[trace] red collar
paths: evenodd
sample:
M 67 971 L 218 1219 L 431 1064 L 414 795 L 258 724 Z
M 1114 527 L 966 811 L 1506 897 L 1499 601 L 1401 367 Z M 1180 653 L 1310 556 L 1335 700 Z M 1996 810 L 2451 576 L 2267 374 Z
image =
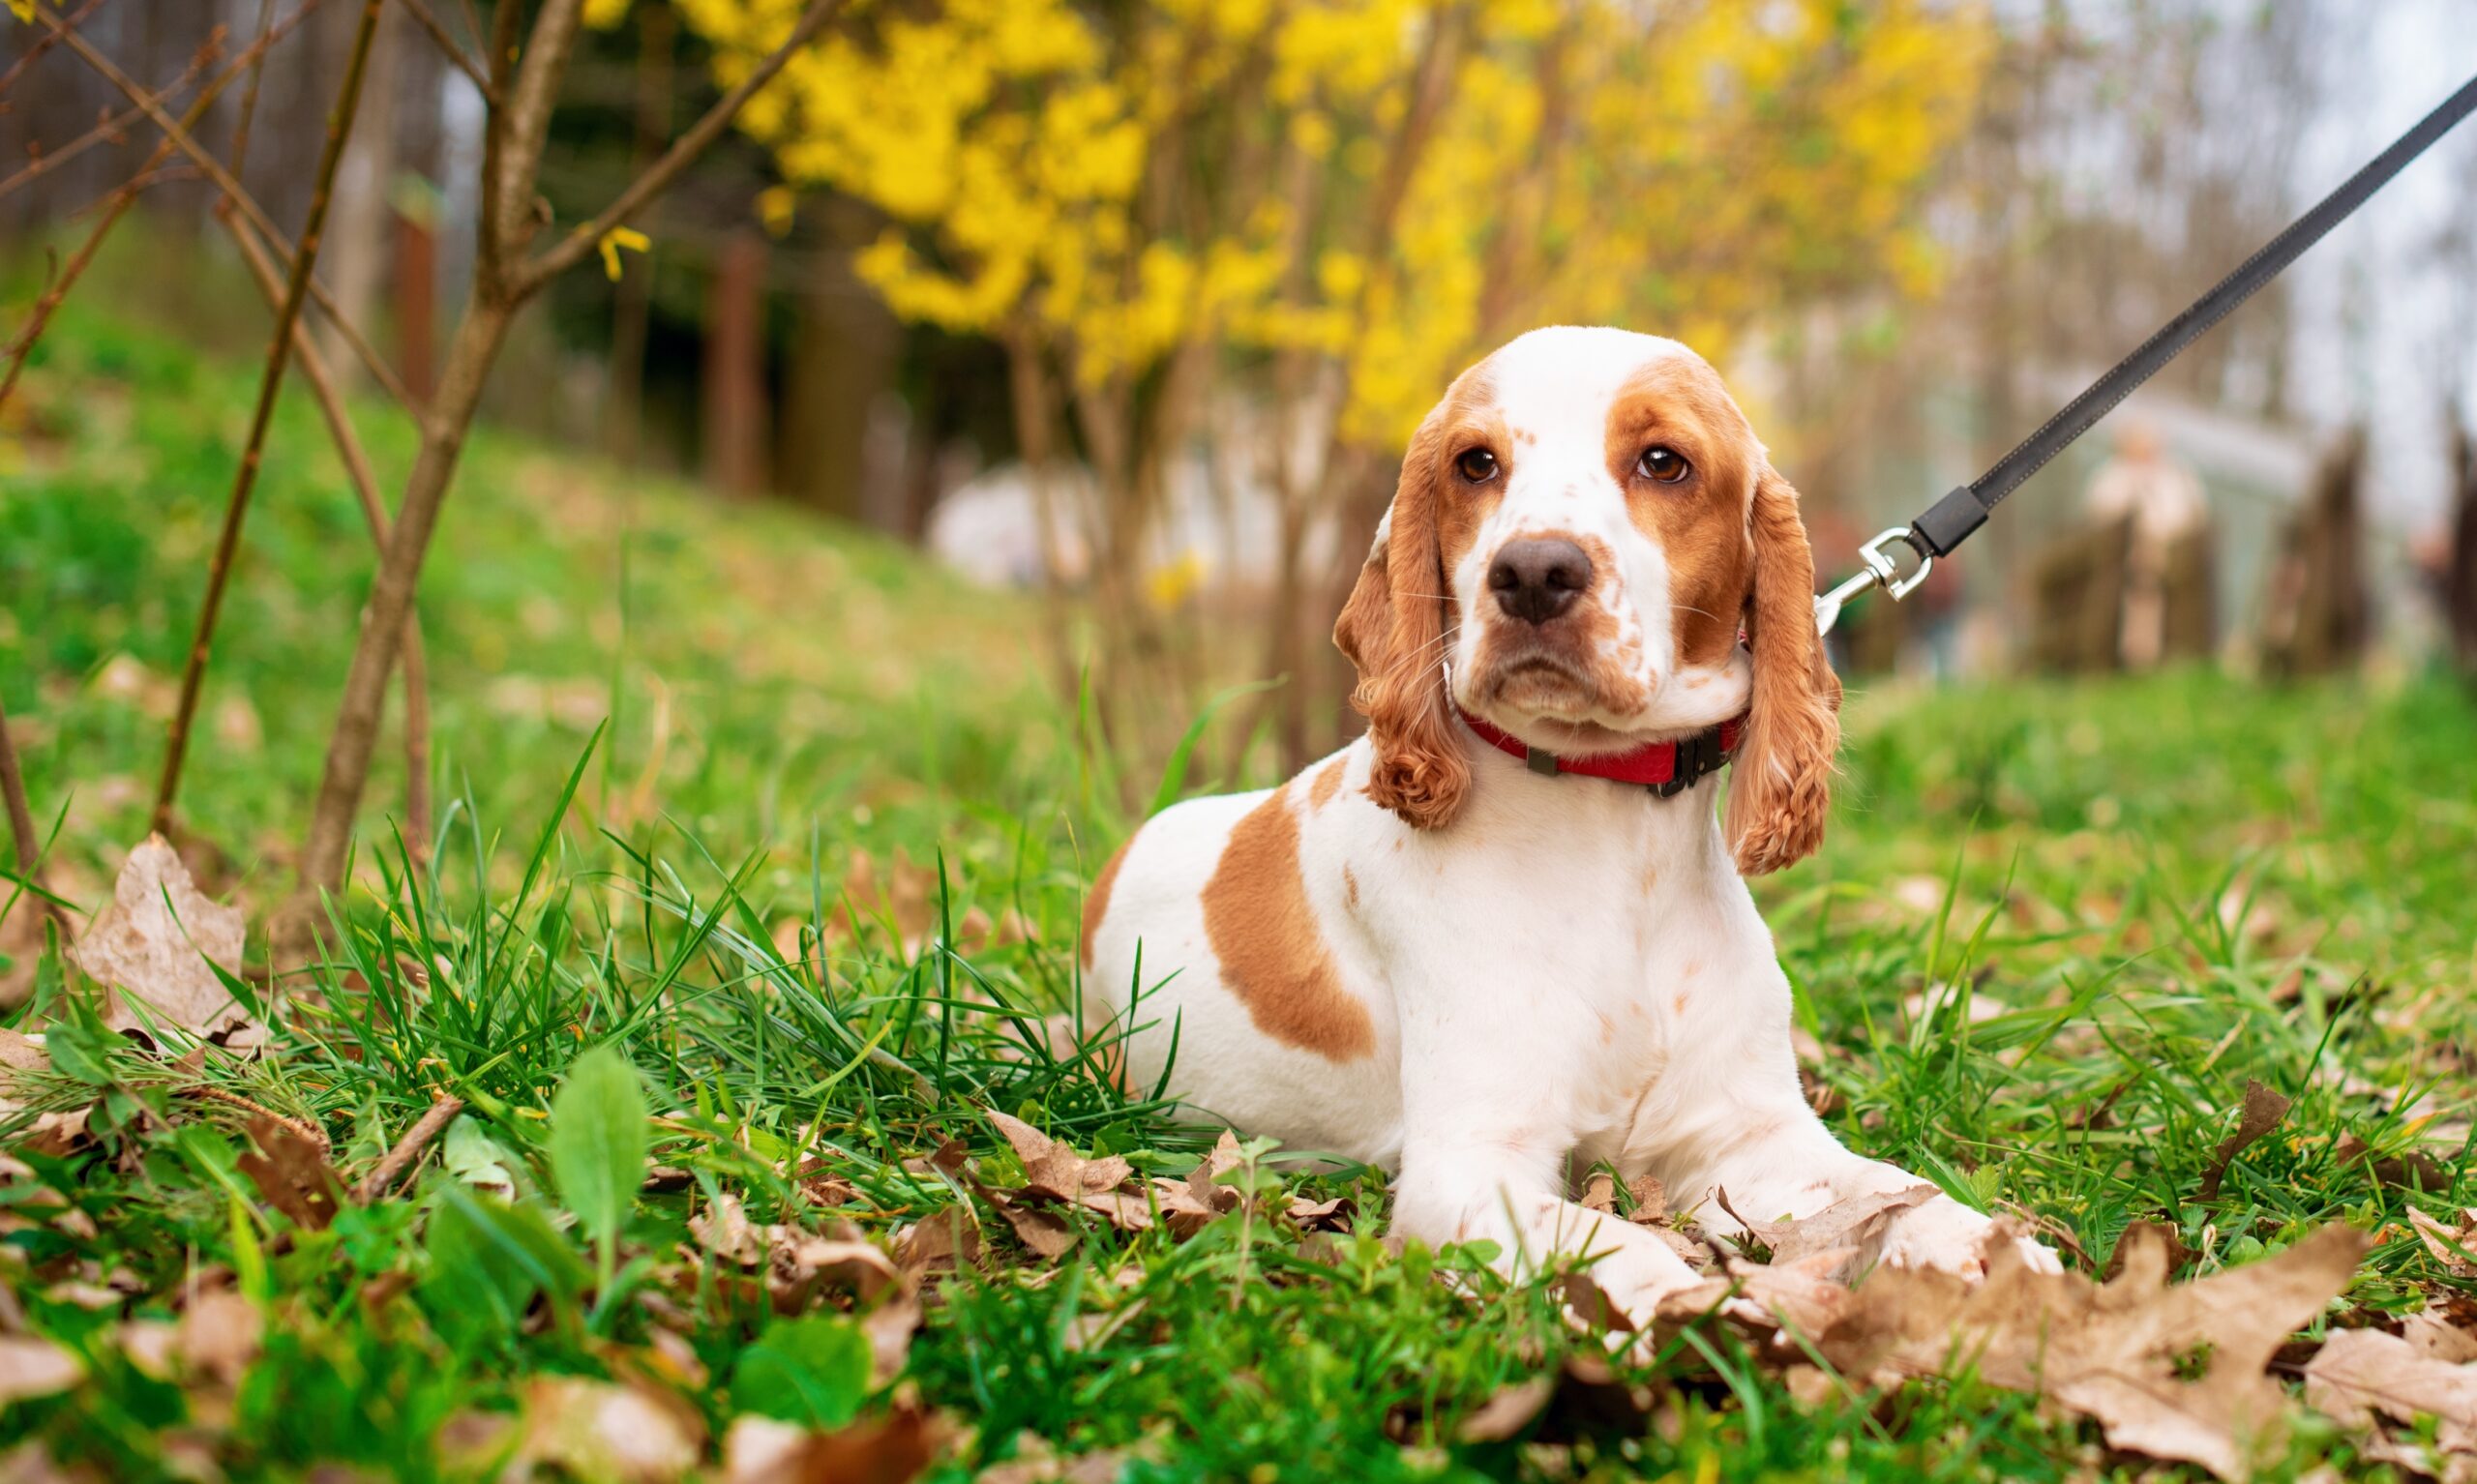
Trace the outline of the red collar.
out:
M 1465 710 L 1461 717 L 1475 734 L 1501 752 L 1525 760 L 1535 773 L 1578 775 L 1648 787 L 1665 798 L 1718 770 L 1738 747 L 1746 719 L 1743 715 L 1681 740 L 1646 744 L 1627 752 L 1567 759 L 1532 747 Z

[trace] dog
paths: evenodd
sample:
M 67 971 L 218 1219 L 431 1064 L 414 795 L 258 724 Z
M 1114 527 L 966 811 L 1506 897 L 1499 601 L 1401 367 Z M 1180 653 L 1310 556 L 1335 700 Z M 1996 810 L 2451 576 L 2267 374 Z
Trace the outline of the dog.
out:
M 1613 329 L 1560 327 L 1526 333 L 1460 375 L 1419 427 L 1333 638 L 1357 668 L 1365 735 L 1273 790 L 1184 801 L 1148 820 L 1102 869 L 1087 900 L 1081 952 L 1089 984 L 1127 1029 L 1124 1073 L 1136 1086 L 1167 1082 L 1183 1105 L 1251 1133 L 1394 1171 L 1394 1230 L 1429 1243 L 1488 1241 L 1509 1277 L 1584 1261 L 1612 1302 L 1638 1320 L 1700 1278 L 1658 1235 L 1570 1200 L 1570 1172 L 1604 1161 L 1629 1181 L 1647 1174 L 1716 1232 L 1924 1183 L 1841 1145 L 1804 1097 L 1791 1042 L 1792 993 L 1744 877 L 1786 868 L 1821 844 L 1837 744 L 1839 689 L 1814 626 L 1812 562 L 1795 492 L 1711 366 L 1678 341 Z M 1990 1219 L 1942 1194 L 1895 1215 L 1862 1259 L 1983 1274 Z M 2014 1236 L 2037 1267 L 2057 1265 L 2045 1247 Z M 1729 759 L 1726 815 L 1716 808 L 1720 758 Z

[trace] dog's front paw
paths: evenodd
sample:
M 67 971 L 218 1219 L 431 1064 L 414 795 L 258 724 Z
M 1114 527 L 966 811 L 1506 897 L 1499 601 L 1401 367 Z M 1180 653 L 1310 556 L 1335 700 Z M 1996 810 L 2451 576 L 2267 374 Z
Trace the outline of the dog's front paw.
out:
M 1985 1279 L 1990 1261 L 2008 1245 L 2025 1266 L 2034 1272 L 2056 1273 L 2063 1271 L 2059 1257 L 2049 1248 L 2021 1231 L 2015 1222 L 1994 1220 L 1946 1196 L 1940 1196 L 1897 1216 L 1883 1234 L 1878 1261 L 1890 1266 L 1934 1269 L 1953 1273 L 1974 1283 Z

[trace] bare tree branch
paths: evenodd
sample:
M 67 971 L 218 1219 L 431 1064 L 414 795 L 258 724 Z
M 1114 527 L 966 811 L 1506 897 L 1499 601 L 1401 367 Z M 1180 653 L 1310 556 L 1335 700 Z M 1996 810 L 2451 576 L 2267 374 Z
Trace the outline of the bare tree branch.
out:
M 524 293 L 581 262 L 612 228 L 622 224 L 660 193 L 726 130 L 748 101 L 781 72 L 792 55 L 814 39 L 841 9 L 842 0 L 813 0 L 785 42 L 702 116 L 596 217 L 570 231 L 559 243 L 518 269 L 516 282 Z
M 224 164 L 197 144 L 190 130 L 194 121 L 174 120 L 158 103 L 76 33 L 63 30 L 55 17 L 40 11 L 37 15 L 80 58 L 133 101 L 244 215 L 273 252 L 289 267 L 296 252 L 254 199 Z M 395 372 L 337 307 L 327 289 L 313 275 L 308 282 L 308 293 L 371 373 L 374 381 L 418 417 L 420 408 Z
M 499 238 L 494 245 L 501 265 L 518 259 L 530 238 L 533 205 L 542 156 L 560 80 L 564 78 L 581 22 L 582 0 L 543 0 L 505 98 L 502 139 L 495 174 L 485 177 L 483 189 L 496 198 Z
M 548 109 L 573 46 L 575 0 L 548 0 L 513 85 L 505 64 L 515 34 L 511 4 L 501 4 L 493 32 L 491 71 L 508 104 L 492 111 L 486 129 L 481 227 L 475 280 L 443 364 L 438 390 L 423 422 L 423 440 L 372 586 L 302 852 L 299 888 L 275 926 L 276 957 L 307 947 L 314 935 L 321 892 L 341 891 L 345 858 L 367 780 L 390 674 L 395 665 L 422 566 L 484 387 L 515 312 L 560 267 L 579 261 L 608 226 L 589 223 L 519 272 L 509 272 L 502 251 L 519 247 L 515 216 L 528 209 L 537 184 L 541 134 L 548 128 Z M 623 193 L 605 217 L 614 223 L 648 203 L 731 124 L 735 114 L 839 9 L 839 0 L 814 0 L 788 40 Z
M 293 350 L 304 380 L 318 404 L 375 547 L 383 553 L 390 524 L 368 457 L 324 356 L 308 328 L 296 320 L 292 332 Z M 401 682 L 405 703 L 403 726 L 406 775 L 405 824 L 410 849 L 417 863 L 427 860 L 431 836 L 432 813 L 430 789 L 431 727 L 426 658 L 417 613 L 408 614 L 403 643 Z M 266 251 L 247 224 L 226 211 L 219 215 L 237 245 L 271 312 L 281 312 L 284 284 Z
M 0 182 L 0 195 L 32 184 L 100 144 L 119 144 L 130 126 L 147 111 L 131 105 L 62 145 L 27 162 L 25 168 Z M 194 81 L 223 53 L 223 27 L 215 27 L 179 75 L 154 92 L 155 104 L 162 104 Z M 240 73 L 240 61 L 208 85 L 208 92 L 218 92 Z M 60 32 L 47 32 L 35 38 L 35 47 L 57 47 Z M 318 2 L 312 0 L 302 11 Z
M 4 97 L 20 75 L 58 42 L 55 34 L 46 34 L 37 38 L 18 59 L 0 74 L 0 97 Z M 65 26 L 75 29 L 102 4 L 104 0 L 86 0 L 77 10 L 64 17 Z M 185 85 L 188 78 L 194 75 L 193 72 L 174 87 Z
M 298 252 L 294 257 L 262 371 L 256 404 L 210 566 L 196 629 L 186 662 L 153 814 L 153 829 L 168 835 L 210 648 L 260 463 L 277 396 L 290 359 L 291 338 L 305 302 L 333 193 L 334 180 L 356 116 L 383 0 L 364 0 L 362 15 L 354 35 L 343 78 L 329 121 Z
M 463 1099 L 450 1094 L 439 1094 L 430 1109 L 405 1131 L 373 1170 L 351 1188 L 351 1196 L 356 1204 L 367 1204 L 386 1192 L 430 1143 L 464 1108 Z
M 494 105 L 498 100 L 497 90 L 485 71 L 444 27 L 425 0 L 400 0 L 403 7 L 432 38 L 443 55 L 477 87 L 486 103 Z
M 260 0 L 254 55 L 248 65 L 247 81 L 240 102 L 230 148 L 230 173 L 237 179 L 243 170 L 264 74 L 264 42 L 270 31 L 274 0 Z M 227 200 L 219 204 L 227 215 L 232 208 Z
M 41 845 L 29 809 L 18 757 L 8 727 L 5 709 L 0 707 L 0 801 L 4 801 L 14 845 L 18 878 L 28 895 L 32 895 L 56 921 L 67 927 L 66 912 L 43 890 L 39 874 Z
M 62 272 L 38 298 L 17 337 L 9 344 L 7 371 L 0 374 L 0 406 L 6 403 L 52 314 L 91 264 L 104 240 L 173 150 L 169 136 L 161 142 L 134 177 L 115 191 L 104 202 L 102 217 Z M 223 86 L 237 71 L 229 71 L 193 101 L 184 121 L 193 124 L 207 113 Z M 221 47 L 220 32 L 206 43 L 208 48 Z M 75 40 L 75 34 L 55 30 L 54 34 Z

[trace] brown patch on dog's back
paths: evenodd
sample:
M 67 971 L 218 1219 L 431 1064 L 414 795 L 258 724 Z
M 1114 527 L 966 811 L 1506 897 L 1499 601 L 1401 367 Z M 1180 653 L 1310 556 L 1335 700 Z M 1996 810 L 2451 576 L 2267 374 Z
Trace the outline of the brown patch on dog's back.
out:
M 1117 876 L 1133 843 L 1131 835 L 1106 862 L 1095 878 L 1086 898 L 1082 918 L 1080 955 L 1083 966 L 1089 970 L 1092 966 L 1096 935 L 1107 910 Z
M 1310 787 L 1310 801 L 1313 808 L 1320 810 L 1337 793 L 1342 782 L 1346 759 L 1337 756 L 1314 775 Z
M 1284 790 L 1277 790 L 1238 821 L 1203 894 L 1206 931 L 1227 984 L 1246 1007 L 1256 1027 L 1278 1041 L 1339 1062 L 1370 1055 L 1375 1048 L 1375 1026 L 1364 1005 L 1343 990 L 1308 901 L 1300 867 L 1298 822 Z

